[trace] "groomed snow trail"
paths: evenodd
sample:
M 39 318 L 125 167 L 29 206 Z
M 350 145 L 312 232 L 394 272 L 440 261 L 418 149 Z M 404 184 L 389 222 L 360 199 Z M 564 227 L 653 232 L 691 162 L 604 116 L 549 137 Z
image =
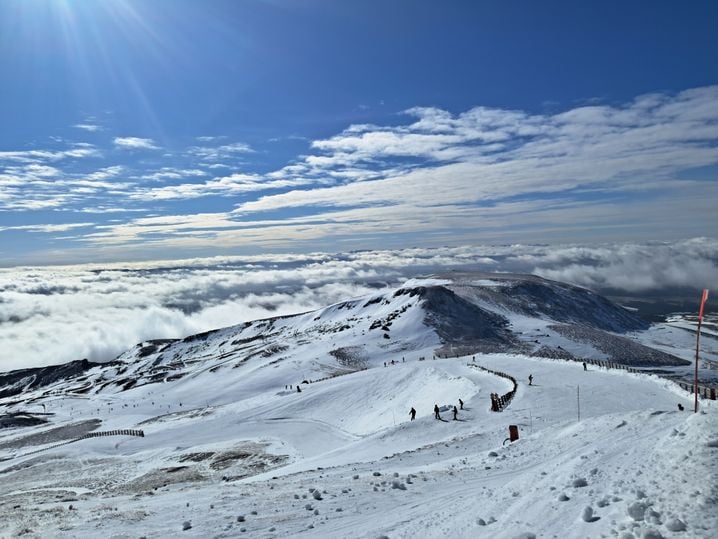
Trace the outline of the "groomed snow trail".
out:
M 706 403 L 702 414 L 677 411 L 679 401 L 689 409 L 691 397 L 656 377 L 582 368 L 581 364 L 506 355 L 475 356 L 477 364 L 510 373 L 520 382 L 516 397 L 504 413 L 489 412 L 489 393 L 510 390 L 510 382 L 469 367 L 472 357 L 419 361 L 413 357 L 398 365 L 380 366 L 302 386 L 302 393 L 272 384 L 265 371 L 235 383 L 232 400 L 217 389 L 226 383 L 219 373 L 112 395 L 102 404 L 86 399 L 64 399 L 55 409 L 68 420 L 103 418 L 102 429 L 142 427 L 146 438 L 118 440 L 97 438 L 0 463 L 0 536 L 85 537 L 382 537 L 531 537 L 712 537 L 718 536 L 718 424 L 714 403 Z M 520 427 L 520 441 L 502 446 L 511 423 Z M 199 391 L 218 393 L 214 405 L 190 398 Z M 453 422 L 451 408 L 461 398 L 466 405 Z M 433 404 L 441 406 L 444 422 L 433 419 Z M 20 440 L 26 431 L 20 430 L 0 440 Z M 417 420 L 408 421 L 409 407 L 417 408 Z M 577 386 L 580 390 L 581 420 L 577 416 Z M 15 455 L 36 447 L 11 449 Z

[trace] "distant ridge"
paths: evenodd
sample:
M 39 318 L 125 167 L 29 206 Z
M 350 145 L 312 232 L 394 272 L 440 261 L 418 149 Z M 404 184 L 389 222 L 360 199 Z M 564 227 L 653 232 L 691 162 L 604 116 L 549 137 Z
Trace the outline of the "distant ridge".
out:
M 0 397 L 7 397 L 46 387 L 81 394 L 109 391 L 124 391 L 146 384 L 176 381 L 188 376 L 196 377 L 221 370 L 231 377 L 245 368 L 260 369 L 278 365 L 306 349 L 317 359 L 305 367 L 314 371 L 317 378 L 337 375 L 372 365 L 373 358 L 390 353 L 397 357 L 428 349 L 437 355 L 508 353 L 573 360 L 596 359 L 643 367 L 665 367 L 688 364 L 685 360 L 645 346 L 625 336 L 629 332 L 646 329 L 650 325 L 635 314 L 586 289 L 530 275 L 461 272 L 412 279 L 394 291 L 355 298 L 307 313 L 264 319 L 175 339 L 145 341 L 128 350 L 112 362 L 100 364 L 82 360 L 62 365 L 16 371 L 0 375 Z

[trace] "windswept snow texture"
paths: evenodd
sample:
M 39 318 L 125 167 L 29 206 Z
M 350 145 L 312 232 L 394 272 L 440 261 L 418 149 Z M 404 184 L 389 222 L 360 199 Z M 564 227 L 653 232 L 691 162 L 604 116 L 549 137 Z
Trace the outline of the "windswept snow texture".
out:
M 258 321 L 175 340 L 142 342 L 109 365 L 101 365 L 0 399 L 0 418 L 12 418 L 0 433 L 0 537 L 405 537 L 715 537 L 718 532 L 718 409 L 715 402 L 701 400 L 701 414 L 690 414 L 692 397 L 664 378 L 590 366 L 586 372 L 578 362 L 528 357 L 539 347 L 597 353 L 595 348 L 562 335 L 554 326 L 584 327 L 603 335 L 605 326 L 589 326 L 590 315 L 566 312 L 573 288 L 546 281 L 550 297 L 564 297 L 562 320 L 510 310 L 508 299 L 490 301 L 485 289 L 500 291 L 499 277 L 473 276 L 470 281 L 404 287 L 392 293 L 357 298 L 302 315 Z M 503 413 L 490 412 L 490 394 L 510 391 L 512 383 L 477 367 L 509 373 L 519 381 L 516 396 Z M 507 352 L 434 358 L 435 351 L 457 349 L 483 341 L 508 348 Z M 620 308 L 607 303 L 600 318 L 620 330 L 636 329 Z M 86 433 L 142 428 L 145 437 L 111 436 L 72 441 Z M 518 425 L 520 440 L 508 444 L 508 425 Z M 47 419 L 23 427 L 11 421 L 18 417 Z M 463 323 L 469 338 L 445 328 Z M 520 277 L 500 276 L 501 283 L 518 283 Z M 408 419 L 411 406 L 417 410 L 416 421 Z M 441 421 L 434 419 L 434 404 L 440 408 Z

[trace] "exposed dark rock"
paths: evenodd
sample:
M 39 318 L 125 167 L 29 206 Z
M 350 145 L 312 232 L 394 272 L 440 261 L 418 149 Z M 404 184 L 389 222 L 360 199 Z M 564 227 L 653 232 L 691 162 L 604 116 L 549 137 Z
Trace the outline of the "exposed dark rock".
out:
M 60 365 L 56 365 L 37 368 L 23 369 L 0 374 L 0 398 L 13 396 L 28 390 L 46 386 L 60 380 L 70 379 L 77 376 L 95 367 L 108 364 L 95 363 L 91 362 L 86 359 L 81 359 Z

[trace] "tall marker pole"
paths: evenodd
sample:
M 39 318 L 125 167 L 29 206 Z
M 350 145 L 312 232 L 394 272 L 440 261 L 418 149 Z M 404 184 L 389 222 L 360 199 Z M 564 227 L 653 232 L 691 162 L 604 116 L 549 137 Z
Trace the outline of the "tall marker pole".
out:
M 708 297 L 708 289 L 703 289 L 699 311 L 697 331 L 695 363 L 694 384 L 694 413 L 697 413 L 698 409 L 698 371 L 699 349 L 699 343 L 702 320 L 704 312 L 704 307 Z
M 580 423 L 580 386 L 577 386 L 577 419 Z

